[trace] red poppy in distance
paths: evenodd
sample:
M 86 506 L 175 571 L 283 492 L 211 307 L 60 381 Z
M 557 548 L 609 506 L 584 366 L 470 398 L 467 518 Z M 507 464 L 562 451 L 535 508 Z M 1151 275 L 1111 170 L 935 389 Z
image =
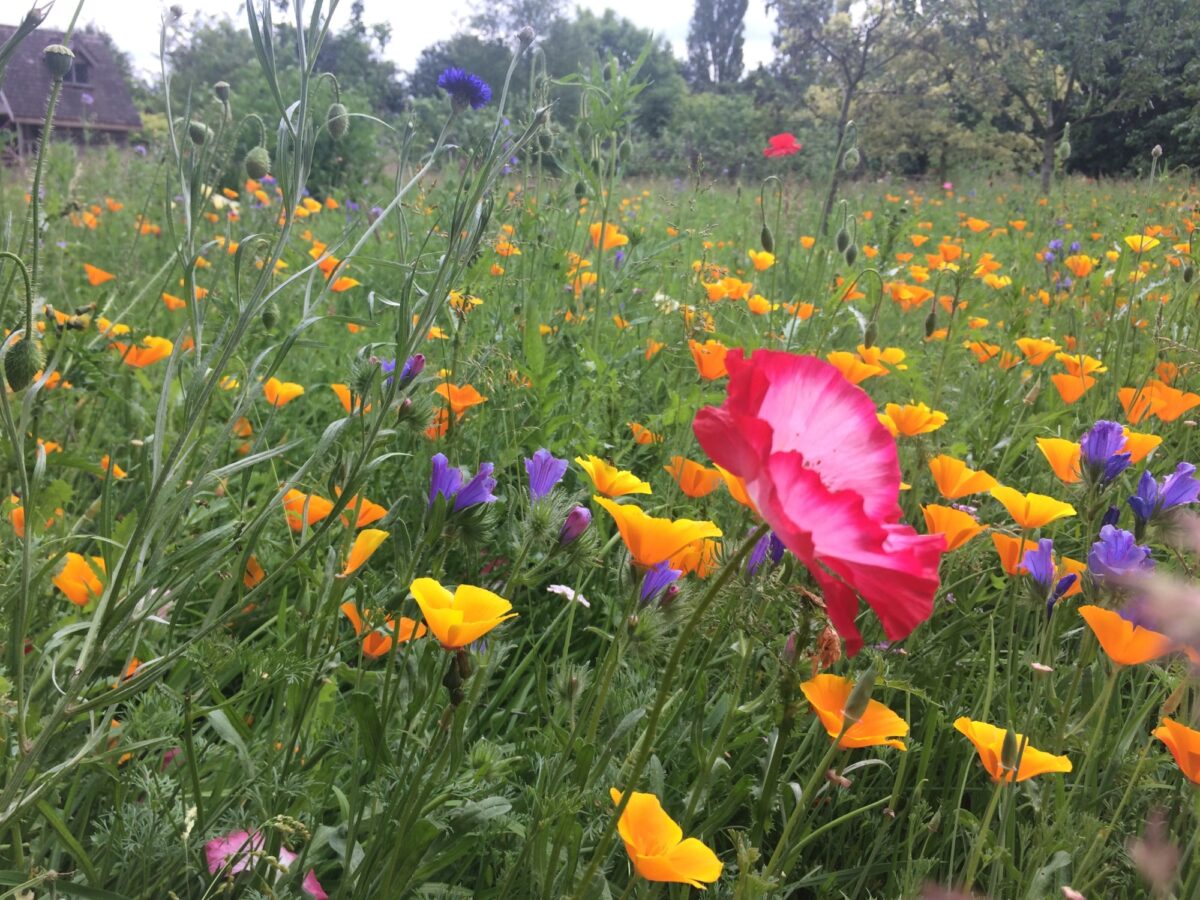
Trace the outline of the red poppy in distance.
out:
M 793 134 L 784 132 L 771 137 L 768 142 L 768 146 L 763 151 L 764 158 L 772 158 L 789 156 L 802 151 L 802 145 Z

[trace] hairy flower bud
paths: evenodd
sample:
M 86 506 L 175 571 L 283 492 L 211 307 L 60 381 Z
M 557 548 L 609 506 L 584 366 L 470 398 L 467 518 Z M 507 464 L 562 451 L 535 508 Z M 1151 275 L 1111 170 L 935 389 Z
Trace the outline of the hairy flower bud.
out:
M 764 224 L 761 231 L 760 238 L 760 243 L 763 250 L 769 253 L 774 253 L 775 245 L 773 234 L 768 225 Z
M 559 534 L 559 544 L 564 545 L 571 544 L 581 536 L 590 526 L 592 519 L 592 513 L 587 507 L 575 506 L 567 515 Z
M 856 146 L 851 146 L 844 154 L 842 160 L 843 170 L 849 172 L 854 170 L 859 166 L 861 159 L 860 152 Z
M 864 333 L 863 343 L 865 348 L 869 349 L 875 346 L 877 340 L 878 330 L 877 321 L 873 320 L 868 323 Z
M 326 122 L 330 135 L 335 139 L 340 139 L 347 133 L 350 123 L 347 108 L 340 102 L 332 103 L 327 111 Z
M 1194 267 L 1190 264 L 1188 264 L 1183 267 L 1182 274 L 1182 278 L 1184 282 L 1189 284 L 1193 281 L 1195 272 Z
M 43 60 L 50 72 L 53 79 L 61 80 L 72 67 L 75 56 L 71 49 L 61 44 L 52 44 L 43 49 Z
M 1151 154 L 1152 158 L 1156 160 L 1160 158 L 1163 154 L 1163 149 L 1161 144 L 1156 144 L 1152 149 Z
M 618 158 L 623 162 L 628 162 L 632 154 L 632 146 L 630 140 L 623 140 L 618 146 Z
M 592 136 L 592 129 L 589 122 L 585 119 L 580 119 L 576 126 L 576 134 L 580 141 L 585 142 L 590 140 Z
M 857 244 L 851 242 L 844 252 L 844 257 L 847 265 L 853 265 L 857 259 L 858 251 Z
M 526 25 L 517 32 L 517 37 L 518 41 L 523 48 L 528 46 L 532 43 L 536 36 L 535 30 L 531 26 Z
M 222 80 L 214 83 L 213 90 L 216 97 L 223 103 L 228 103 L 230 96 L 230 86 L 228 82 Z
M 248 151 L 244 160 L 244 167 L 248 177 L 258 181 L 270 173 L 271 161 L 269 152 L 265 146 L 258 145 Z
M 34 340 L 26 338 L 10 348 L 5 358 L 5 376 L 12 391 L 19 391 L 28 385 L 44 364 L 44 358 L 40 347 Z
M 195 146 L 200 146 L 205 144 L 212 134 L 211 130 L 203 123 L 197 120 L 193 120 L 188 123 L 187 129 L 189 138 Z
M 844 254 L 851 242 L 851 238 L 845 227 L 840 228 L 835 237 L 835 245 L 838 253 Z
M 924 323 L 924 331 L 926 339 L 932 337 L 937 328 L 937 318 L 936 307 L 931 307 L 930 311 L 927 316 Z
M 278 306 L 274 300 L 271 300 L 264 309 L 261 315 L 261 320 L 264 327 L 271 330 L 277 323 L 279 318 L 279 310 Z

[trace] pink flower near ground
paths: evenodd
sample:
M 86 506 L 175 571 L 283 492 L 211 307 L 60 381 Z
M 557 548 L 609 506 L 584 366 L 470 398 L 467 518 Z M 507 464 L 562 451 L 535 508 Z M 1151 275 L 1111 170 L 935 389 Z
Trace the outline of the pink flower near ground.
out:
M 875 404 L 862 389 L 853 385 L 831 364 L 813 357 L 759 349 L 747 361 L 740 350 L 731 350 L 726 358 L 730 376 L 725 405 L 701 409 L 692 424 L 699 442 L 715 463 L 744 480 L 749 498 L 780 540 L 805 564 L 822 589 L 830 620 L 844 639 L 851 656 L 863 646 L 855 621 L 861 596 L 877 615 L 890 641 L 902 639 L 931 615 L 939 580 L 938 565 L 946 544 L 942 534 L 922 535 L 900 521 L 899 491 L 900 473 L 895 440 L 877 418 Z
M 771 137 L 768 142 L 768 146 L 763 151 L 764 158 L 772 158 L 789 156 L 802 151 L 802 145 L 793 134 L 784 132 Z
M 261 832 L 236 831 L 210 840 L 205 845 L 206 860 L 210 874 L 214 875 L 225 870 L 235 874 L 251 869 L 266 846 Z M 314 870 L 310 869 L 306 874 L 301 884 L 303 891 L 316 900 L 328 900 L 328 896 L 318 881 Z M 279 863 L 288 869 L 297 859 L 297 854 L 282 846 L 278 853 Z

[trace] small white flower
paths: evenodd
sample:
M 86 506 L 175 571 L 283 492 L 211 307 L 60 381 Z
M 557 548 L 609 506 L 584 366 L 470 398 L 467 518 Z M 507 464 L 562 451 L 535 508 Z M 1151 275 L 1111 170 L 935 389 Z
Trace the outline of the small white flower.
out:
M 577 602 L 586 608 L 590 608 L 590 602 L 579 592 L 568 586 L 559 584 L 549 585 L 547 590 L 552 593 L 556 594 L 565 598 L 569 601 Z

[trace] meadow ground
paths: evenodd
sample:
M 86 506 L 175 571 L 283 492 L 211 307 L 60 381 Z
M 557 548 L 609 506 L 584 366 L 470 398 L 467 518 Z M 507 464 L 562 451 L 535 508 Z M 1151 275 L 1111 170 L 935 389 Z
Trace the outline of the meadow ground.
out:
M 0 240 L 33 278 L 30 320 L 45 360 L 30 358 L 21 266 L 3 258 L 0 303 L 10 390 L 3 398 L 1 583 L 5 605 L 0 883 L 79 897 L 319 896 L 681 897 L 705 883 L 716 896 L 911 897 L 935 885 L 1008 897 L 1200 896 L 1195 580 L 1200 533 L 1185 515 L 1197 499 L 1198 315 L 1191 241 L 1198 193 L 1185 178 L 1098 184 L 1063 178 L 1044 199 L 1024 180 L 845 184 L 826 235 L 817 224 L 824 187 L 780 181 L 739 187 L 621 180 L 618 144 L 556 136 L 559 155 L 586 163 L 570 178 L 541 175 L 535 131 L 516 145 L 401 160 L 403 184 L 303 193 L 304 153 L 276 154 L 274 176 L 213 182 L 224 166 L 222 135 L 177 129 L 176 148 L 86 156 L 51 146 L 36 191 L 26 170 L 0 171 Z M 45 222 L 37 254 L 26 222 Z

